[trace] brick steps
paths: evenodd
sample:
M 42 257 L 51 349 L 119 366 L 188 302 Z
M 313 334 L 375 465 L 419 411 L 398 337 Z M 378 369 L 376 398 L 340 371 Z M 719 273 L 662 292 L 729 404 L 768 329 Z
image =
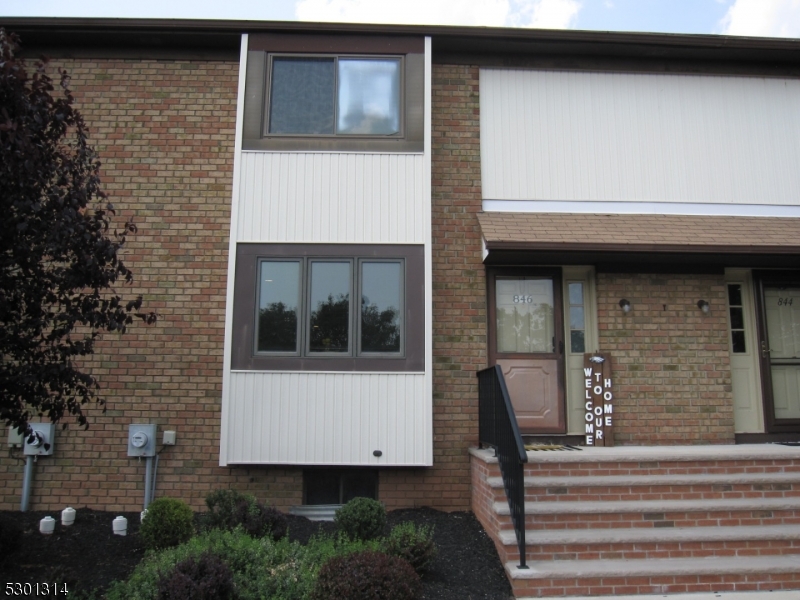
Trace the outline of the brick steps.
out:
M 800 449 L 772 446 L 696 448 L 636 448 L 590 449 L 580 452 L 530 452 L 525 471 L 527 560 L 531 570 L 517 569 L 519 554 L 499 471 L 492 452 L 473 451 L 473 508 L 497 546 L 517 597 L 606 596 L 748 590 L 800 590 Z
M 595 529 L 629 527 L 644 528 L 694 527 L 766 525 L 800 525 L 800 497 L 782 498 L 752 498 L 705 500 L 640 501 L 562 502 L 525 502 L 526 529 L 534 530 L 573 529 Z M 494 509 L 501 529 L 512 529 L 508 504 L 504 501 L 494 503 Z
M 710 592 L 722 590 L 752 591 L 800 589 L 800 556 L 769 556 L 760 557 L 689 559 L 603 560 L 575 561 L 537 561 L 526 570 L 518 569 L 515 563 L 507 562 L 505 567 L 514 585 L 516 597 L 565 596 L 569 595 L 604 596 L 692 593 Z

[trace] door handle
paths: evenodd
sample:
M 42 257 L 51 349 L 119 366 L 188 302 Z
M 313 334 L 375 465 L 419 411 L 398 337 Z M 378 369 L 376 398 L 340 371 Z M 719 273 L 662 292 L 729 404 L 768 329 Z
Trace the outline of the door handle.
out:
M 761 341 L 761 347 L 762 357 L 767 358 L 768 356 L 771 352 L 771 350 L 767 348 L 766 341 Z

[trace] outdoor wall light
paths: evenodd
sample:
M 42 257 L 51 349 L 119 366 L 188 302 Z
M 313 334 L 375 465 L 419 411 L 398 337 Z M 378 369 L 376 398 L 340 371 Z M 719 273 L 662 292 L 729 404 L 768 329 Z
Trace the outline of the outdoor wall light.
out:
M 698 309 L 699 308 L 703 313 L 707 313 L 706 314 L 710 312 L 710 306 L 708 302 L 702 299 L 697 302 Z
M 619 305 L 625 314 L 626 313 L 630 312 L 631 308 L 631 304 L 630 303 L 627 299 L 622 299 L 619 301 Z

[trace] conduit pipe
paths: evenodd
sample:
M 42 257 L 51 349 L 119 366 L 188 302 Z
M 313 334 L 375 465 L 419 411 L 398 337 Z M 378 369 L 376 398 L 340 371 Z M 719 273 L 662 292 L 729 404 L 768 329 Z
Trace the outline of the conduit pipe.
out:
M 28 509 L 28 508 L 32 483 L 34 467 L 35 456 L 29 455 L 26 458 L 24 474 L 22 495 L 20 511 L 25 513 Z

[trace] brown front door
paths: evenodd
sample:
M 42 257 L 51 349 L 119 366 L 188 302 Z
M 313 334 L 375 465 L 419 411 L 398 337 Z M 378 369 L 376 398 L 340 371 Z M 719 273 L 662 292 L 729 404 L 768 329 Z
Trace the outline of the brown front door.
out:
M 564 345 L 560 270 L 498 269 L 488 271 L 489 289 L 489 363 L 501 365 L 521 433 L 564 433 L 566 424 L 564 394 Z
M 771 272 L 766 271 L 754 273 L 757 282 L 758 324 L 765 422 L 767 433 L 800 432 L 800 273 Z

